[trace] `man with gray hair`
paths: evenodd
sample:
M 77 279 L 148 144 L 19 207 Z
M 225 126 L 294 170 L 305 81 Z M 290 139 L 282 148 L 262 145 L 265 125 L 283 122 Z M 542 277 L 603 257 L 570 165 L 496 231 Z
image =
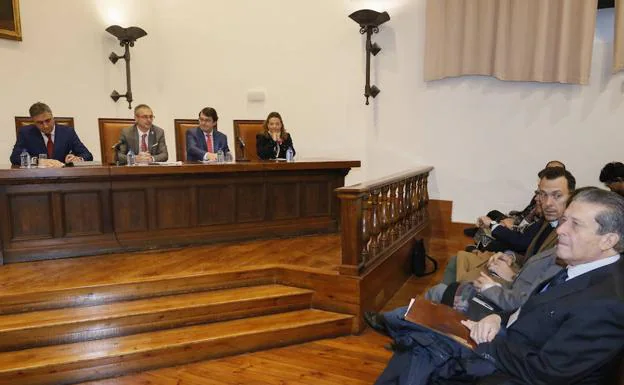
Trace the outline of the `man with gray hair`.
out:
M 40 161 L 40 165 L 44 165 L 48 167 L 62 167 L 65 163 L 87 161 L 93 161 L 93 156 L 80 140 L 74 128 L 62 125 L 56 124 L 51 110 L 49 106 L 41 102 L 37 102 L 30 107 L 29 113 L 34 123 L 20 128 L 10 159 L 12 165 L 20 165 L 20 155 L 25 149 L 31 156 L 36 157 L 40 154 L 47 154 L 47 160 Z
M 624 198 L 615 193 L 595 188 L 590 188 L 580 192 L 572 199 L 556 230 L 558 236 L 557 255 L 568 266 L 552 278 L 539 284 L 524 305 L 513 313 L 492 314 L 478 322 L 461 321 L 469 329 L 471 338 L 478 344 L 474 351 L 447 337 L 432 333 L 422 326 L 405 321 L 403 325 L 386 330 L 400 348 L 375 384 L 401 384 L 401 378 L 408 379 L 409 384 L 426 384 L 447 379 L 479 380 L 478 384 L 607 384 L 614 374 L 614 370 L 624 350 L 624 263 L 620 255 L 624 248 Z

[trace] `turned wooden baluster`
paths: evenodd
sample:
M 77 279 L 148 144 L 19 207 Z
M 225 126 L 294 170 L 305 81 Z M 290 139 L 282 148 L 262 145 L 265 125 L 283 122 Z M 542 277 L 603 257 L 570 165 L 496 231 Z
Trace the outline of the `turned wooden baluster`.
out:
M 428 205 L 429 201 L 428 186 L 428 179 L 429 173 L 425 173 L 427 174 L 422 175 L 423 183 L 423 193 L 424 197 L 423 218 L 425 221 L 428 217 Z
M 419 198 L 420 190 L 420 186 L 418 177 L 416 177 L 414 181 L 414 189 L 412 198 L 413 212 L 412 216 L 413 226 L 418 226 L 420 223 L 418 216 L 419 214 L 420 201 Z
M 398 188 L 397 211 L 397 223 L 398 237 L 402 236 L 406 232 L 407 228 L 405 220 L 405 194 L 404 190 L 406 182 L 405 180 L 398 182 Z
M 421 176 L 423 175 L 419 176 L 419 203 L 418 214 L 419 224 L 423 223 L 424 219 L 425 201 L 425 192 L 424 181 L 427 180 Z
M 413 220 L 412 216 L 413 212 L 413 207 L 412 203 L 413 195 L 413 178 L 408 178 L 406 182 L 405 191 L 405 215 L 406 229 L 408 230 L 412 228 L 413 224 Z
M 389 186 L 388 206 L 389 220 L 389 244 L 394 243 L 398 238 L 399 234 L 397 226 L 398 219 L 397 202 L 397 193 L 398 187 L 396 183 L 394 183 Z
M 369 252 L 369 248 L 371 220 L 371 207 L 370 194 L 366 194 L 363 198 L 362 205 L 362 249 L 360 254 L 361 258 L 360 266 L 365 266 L 370 256 Z
M 371 214 L 370 227 L 370 231 L 369 258 L 371 259 L 375 258 L 378 254 L 380 250 L 379 240 L 381 229 L 379 200 L 380 196 L 380 190 L 374 190 L 370 193 L 371 199 L 371 206 L 370 210 Z
M 381 224 L 380 245 L 382 249 L 384 249 L 389 246 L 390 240 L 389 231 L 390 221 L 390 217 L 388 197 L 389 185 L 385 185 L 381 187 L 380 206 L 380 218 Z

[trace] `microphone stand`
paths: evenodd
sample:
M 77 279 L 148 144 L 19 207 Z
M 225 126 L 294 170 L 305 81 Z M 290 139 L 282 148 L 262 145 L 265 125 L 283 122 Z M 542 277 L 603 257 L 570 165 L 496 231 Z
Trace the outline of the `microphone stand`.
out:
M 239 147 L 241 151 L 242 158 L 237 159 L 236 161 L 239 162 L 249 162 L 249 159 L 247 159 L 245 153 L 246 153 L 245 148 L 246 150 L 246 145 L 242 138 L 242 137 L 239 136 L 237 139 L 238 141 Z

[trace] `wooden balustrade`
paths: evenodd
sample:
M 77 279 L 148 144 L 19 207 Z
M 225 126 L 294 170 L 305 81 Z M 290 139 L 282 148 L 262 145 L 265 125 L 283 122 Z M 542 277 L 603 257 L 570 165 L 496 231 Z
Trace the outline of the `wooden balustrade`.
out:
M 428 202 L 427 179 L 432 167 L 425 167 L 388 176 L 384 178 L 336 189 L 341 209 L 342 262 L 339 273 L 349 275 L 360 275 L 383 260 L 427 225 L 427 206 Z

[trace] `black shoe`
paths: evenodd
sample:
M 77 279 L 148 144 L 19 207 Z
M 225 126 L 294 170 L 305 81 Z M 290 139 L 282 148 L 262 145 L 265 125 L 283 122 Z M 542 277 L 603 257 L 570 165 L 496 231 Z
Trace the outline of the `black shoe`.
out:
M 470 227 L 463 230 L 464 234 L 468 237 L 473 238 L 479 229 L 478 227 Z
M 363 317 L 365 321 L 368 325 L 370 327 L 377 332 L 385 336 L 389 336 L 388 330 L 387 328 L 385 319 L 381 313 L 371 312 L 365 312 Z

